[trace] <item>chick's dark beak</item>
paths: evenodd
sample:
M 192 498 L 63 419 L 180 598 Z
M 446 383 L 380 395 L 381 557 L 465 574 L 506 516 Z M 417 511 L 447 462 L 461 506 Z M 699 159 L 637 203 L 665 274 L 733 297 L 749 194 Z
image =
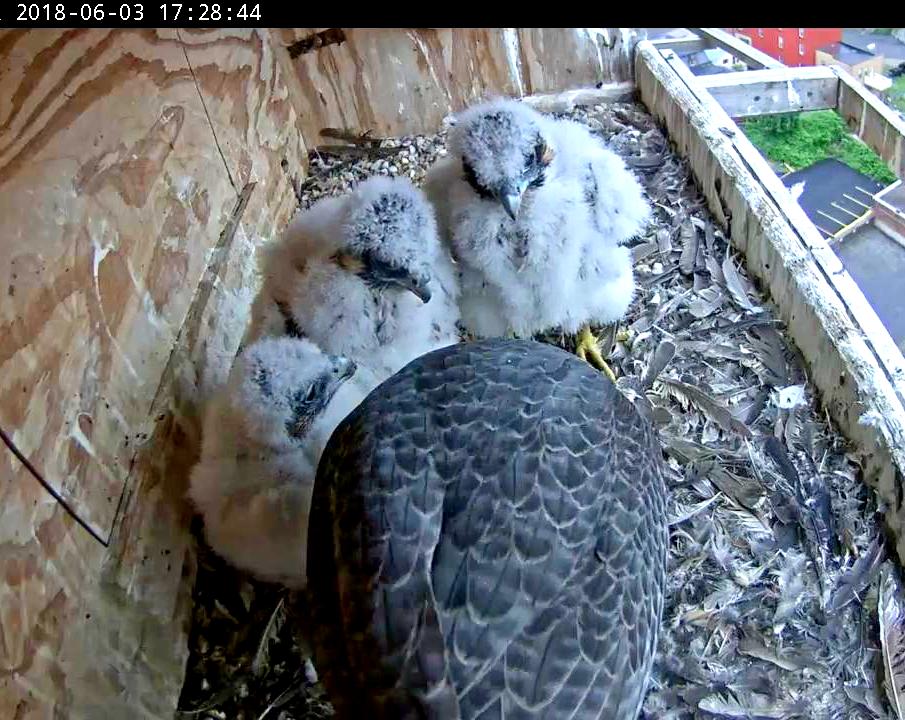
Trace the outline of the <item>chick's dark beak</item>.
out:
M 390 287 L 399 288 L 411 292 L 424 303 L 430 302 L 431 294 L 429 289 L 430 277 L 426 275 L 416 275 L 414 270 L 389 263 L 371 255 L 364 255 L 363 260 L 363 267 L 359 274 L 374 288 L 383 289 Z
M 351 359 L 343 357 L 336 357 L 334 363 L 334 375 L 338 383 L 345 381 L 353 376 L 357 369 L 357 364 Z
M 429 302 L 432 296 L 428 285 L 428 281 L 422 278 L 412 277 L 409 282 L 403 285 L 408 290 L 421 300 L 425 305 Z
M 521 194 L 514 190 L 504 189 L 501 193 L 499 199 L 504 209 L 511 219 L 516 221 L 521 202 Z

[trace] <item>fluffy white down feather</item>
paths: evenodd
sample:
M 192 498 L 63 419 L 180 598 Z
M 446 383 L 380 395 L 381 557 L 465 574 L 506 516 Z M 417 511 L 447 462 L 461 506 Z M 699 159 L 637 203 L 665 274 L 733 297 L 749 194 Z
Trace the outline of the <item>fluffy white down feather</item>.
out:
M 318 344 L 324 351 L 351 357 L 360 367 L 369 369 L 378 383 L 423 353 L 458 342 L 458 287 L 454 265 L 437 236 L 435 215 L 425 196 L 406 179 L 377 177 L 361 182 L 349 196 L 322 199 L 296 216 L 280 239 L 266 248 L 262 261 L 263 280 L 261 292 L 253 308 L 251 338 L 286 333 L 285 314 L 289 315 L 296 331 Z M 382 255 L 382 259 L 405 267 L 422 276 L 429 276 L 430 301 L 425 304 L 412 293 L 397 287 L 373 288 L 356 273 L 333 260 L 338 251 L 357 253 L 371 251 Z M 401 201 L 387 211 L 386 198 Z
M 460 312 L 463 326 L 477 336 L 528 335 L 558 326 L 567 332 L 575 332 L 587 322 L 606 324 L 621 319 L 631 302 L 635 288 L 630 250 L 622 245 L 643 230 L 651 212 L 640 185 L 623 161 L 579 123 L 544 116 L 516 101 L 502 100 L 471 107 L 460 115 L 450 133 L 450 157 L 438 162 L 429 172 L 424 188 L 436 209 L 442 237 L 457 260 L 460 274 Z M 526 187 L 516 221 L 511 219 L 493 192 L 495 188 L 519 186 L 520 174 L 541 138 L 552 156 L 539 187 Z M 476 181 L 487 191 L 483 198 L 466 179 L 462 159 L 467 159 Z
M 206 540 L 215 551 L 236 566 L 263 579 L 303 589 L 306 579 L 308 518 L 317 464 L 324 447 L 336 426 L 376 384 L 363 368 L 336 388 L 326 405 L 311 416 L 306 430 L 295 437 L 287 432 L 287 424 L 297 417 L 292 406 L 320 379 L 334 377 L 349 365 L 346 359 L 327 356 L 309 341 L 284 337 L 263 339 L 248 346 L 236 360 L 226 384 L 209 401 L 204 419 L 201 458 L 191 473 L 189 497 L 203 517 Z

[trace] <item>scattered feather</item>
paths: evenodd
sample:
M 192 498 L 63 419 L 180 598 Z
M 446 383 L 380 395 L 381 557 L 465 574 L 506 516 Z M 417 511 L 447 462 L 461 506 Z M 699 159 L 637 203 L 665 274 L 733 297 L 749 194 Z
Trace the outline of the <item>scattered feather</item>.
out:
M 855 703 L 863 707 L 870 712 L 874 718 L 886 718 L 887 715 L 882 696 L 877 691 L 877 687 L 860 685 L 852 686 L 844 686 L 844 691 L 849 698 Z
M 775 404 L 781 409 L 792 409 L 805 406 L 807 402 L 804 385 L 792 385 L 787 387 L 775 388 L 773 395 Z
M 885 559 L 885 552 L 879 538 L 875 538 L 850 569 L 841 575 L 829 605 L 829 610 L 838 611 L 858 598 L 865 589 L 879 576 L 882 563 Z
M 656 349 L 652 355 L 641 381 L 642 388 L 650 388 L 661 373 L 672 360 L 676 352 L 676 345 L 671 340 L 665 339 L 658 344 Z
M 779 649 L 767 647 L 764 643 L 757 639 L 745 636 L 741 639 L 738 646 L 739 652 L 745 655 L 759 659 L 773 664 L 785 670 L 792 671 L 800 670 L 808 665 L 800 659 L 794 657 L 788 653 L 784 653 Z
M 702 512 L 715 502 L 720 497 L 716 495 L 693 505 L 687 506 L 680 503 L 676 502 L 674 512 L 669 515 L 669 525 L 672 526 L 679 524 L 695 516 Z
M 690 276 L 695 270 L 698 253 L 698 234 L 691 222 L 683 224 L 680 235 L 682 242 L 682 249 L 679 264 L 680 271 L 686 276 Z
M 779 587 L 780 595 L 773 617 L 774 632 L 779 633 L 804 601 L 807 588 L 806 570 L 807 560 L 803 554 L 795 553 L 788 553 L 785 558 L 786 562 L 776 573 Z
M 725 277 L 720 263 L 713 254 L 708 254 L 705 258 L 705 265 L 710 275 L 713 282 L 721 285 L 725 285 Z
M 725 300 L 725 296 L 719 288 L 715 286 L 711 286 L 698 292 L 696 297 L 688 303 L 688 310 L 695 318 L 700 319 L 705 318 L 712 315 L 723 306 Z
M 661 256 L 667 255 L 672 251 L 671 232 L 664 228 L 662 228 L 656 232 L 656 238 Z
M 749 298 L 745 287 L 728 250 L 727 251 L 721 266 L 726 286 L 735 302 L 744 309 L 750 311 L 756 310 Z
M 755 512 L 766 497 L 764 490 L 757 481 L 736 475 L 716 464 L 712 464 L 707 475 L 708 479 L 726 496 L 742 507 Z
M 644 242 L 637 245 L 632 248 L 632 259 L 635 264 L 645 260 L 655 253 L 659 252 L 659 245 L 655 242 Z
M 829 559 L 834 553 L 835 535 L 830 497 L 821 477 L 815 472 L 811 463 L 811 471 L 806 475 L 800 475 L 782 444 L 775 437 L 770 436 L 764 443 L 765 449 L 795 493 L 796 507 L 795 516 L 807 539 L 809 552 L 817 568 L 823 587 L 822 598 L 828 591 L 825 581 Z
M 901 595 L 901 590 L 891 569 L 885 569 L 880 585 L 879 617 L 885 688 L 888 701 L 898 720 L 905 720 L 905 609 Z
M 772 327 L 752 327 L 748 341 L 760 365 L 753 368 L 762 378 L 765 383 L 772 386 L 784 386 L 789 384 L 790 380 L 786 350 L 781 337 Z
M 270 645 L 280 631 L 286 618 L 284 603 L 284 598 L 281 597 L 274 610 L 264 630 L 252 663 L 252 672 L 256 675 L 260 674 L 265 667 L 269 664 L 269 655 Z
M 804 712 L 804 704 L 800 702 L 790 703 L 778 701 L 768 696 L 754 693 L 750 693 L 735 699 L 727 695 L 711 695 L 703 699 L 698 703 L 698 707 L 702 710 L 723 718 L 743 718 L 747 720 L 784 720 L 792 718 L 802 717 Z
M 745 425 L 734 418 L 727 408 L 715 398 L 699 387 L 671 378 L 661 378 L 661 382 L 668 387 L 671 393 L 684 405 L 692 405 L 699 409 L 720 426 L 724 430 L 728 432 L 736 432 L 746 437 L 751 437 L 751 432 Z

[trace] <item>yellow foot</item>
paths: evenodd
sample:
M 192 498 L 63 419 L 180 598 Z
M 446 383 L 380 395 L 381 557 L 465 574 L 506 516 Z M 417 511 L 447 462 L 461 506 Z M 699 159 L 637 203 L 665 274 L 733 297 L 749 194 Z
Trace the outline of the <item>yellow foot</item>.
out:
M 577 340 L 576 354 L 583 360 L 587 362 L 605 374 L 615 383 L 616 378 L 614 373 L 603 357 L 599 348 L 597 338 L 590 332 L 590 327 L 586 325 L 582 329 L 579 334 Z

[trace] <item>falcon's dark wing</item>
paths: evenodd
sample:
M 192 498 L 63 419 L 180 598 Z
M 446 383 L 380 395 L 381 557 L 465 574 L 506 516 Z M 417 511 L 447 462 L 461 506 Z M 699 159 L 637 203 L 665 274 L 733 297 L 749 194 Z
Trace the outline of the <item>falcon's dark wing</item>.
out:
M 337 429 L 321 460 L 311 517 L 308 566 L 318 637 L 318 666 L 339 709 L 352 717 L 508 718 L 633 718 L 637 714 L 648 678 L 662 605 L 667 537 L 660 453 L 649 427 L 607 380 L 571 355 L 539 343 L 500 340 L 454 346 L 420 358 L 381 386 Z

